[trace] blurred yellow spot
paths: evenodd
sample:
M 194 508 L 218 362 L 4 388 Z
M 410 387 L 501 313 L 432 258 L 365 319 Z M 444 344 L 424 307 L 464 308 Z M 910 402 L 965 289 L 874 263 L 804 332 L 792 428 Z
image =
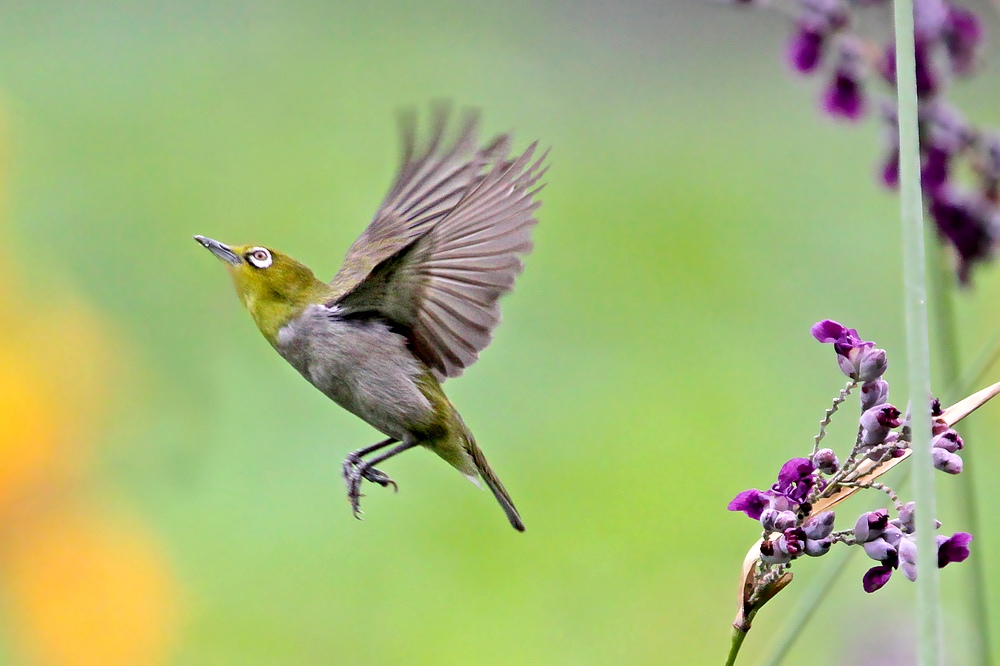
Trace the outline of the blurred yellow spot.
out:
M 30 367 L 10 349 L 0 347 L 0 512 L 6 508 L 51 465 L 56 447 L 55 411 L 45 398 L 49 393 L 42 385 L 35 369 Z
M 13 617 L 26 663 L 41 666 L 146 666 L 165 662 L 171 638 L 168 628 L 174 625 L 173 585 L 166 572 L 165 562 L 152 540 L 139 526 L 111 526 L 106 517 L 86 515 L 73 509 L 58 508 L 21 525 L 3 551 L 4 574 L 11 597 Z

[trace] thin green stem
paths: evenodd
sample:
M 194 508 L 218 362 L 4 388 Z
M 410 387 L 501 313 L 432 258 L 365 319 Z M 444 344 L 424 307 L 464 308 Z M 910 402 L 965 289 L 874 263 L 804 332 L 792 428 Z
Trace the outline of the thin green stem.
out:
M 938 358 L 940 362 L 941 384 L 952 389 L 959 383 L 959 369 L 960 365 L 957 326 L 954 308 L 953 288 L 954 280 L 944 246 L 938 242 L 937 249 L 932 255 L 934 265 L 931 271 L 934 301 L 934 309 L 938 339 Z M 966 597 L 974 629 L 970 657 L 978 660 L 979 666 L 992 666 L 993 661 L 989 627 L 989 605 L 986 594 L 986 576 L 983 558 L 974 556 L 969 562 L 964 575 L 968 587 Z M 959 477 L 959 511 L 963 527 L 974 534 L 980 534 L 979 508 L 974 473 L 976 466 L 970 463 L 972 450 L 967 448 L 962 452 L 967 471 Z M 967 391 L 946 396 L 948 404 L 964 396 Z M 968 425 L 964 425 L 963 431 L 969 438 Z
M 733 666 L 735 663 L 738 655 L 748 631 L 735 627 L 734 626 L 732 637 L 731 647 L 725 666 Z
M 918 652 L 922 666 L 943 664 L 943 656 L 938 569 L 931 564 L 936 561 L 934 471 L 930 445 L 930 416 L 928 406 L 930 391 L 930 361 L 923 220 L 923 203 L 921 194 L 914 32 L 913 0 L 895 0 L 894 7 L 900 164 L 900 193 L 902 225 L 907 351 L 909 374 L 910 419 L 915 495 L 918 508 L 916 514 L 917 560 L 923 564 L 917 579 L 918 595 Z

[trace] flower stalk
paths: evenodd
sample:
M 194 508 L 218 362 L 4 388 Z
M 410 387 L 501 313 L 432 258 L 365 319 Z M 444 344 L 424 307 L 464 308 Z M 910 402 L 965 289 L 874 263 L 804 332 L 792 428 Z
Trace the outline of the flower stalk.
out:
M 924 243 L 923 204 L 918 123 L 918 90 L 916 45 L 914 35 L 914 0 L 894 0 L 894 12 L 899 149 L 899 180 L 902 226 L 904 274 L 904 299 L 911 413 L 910 446 L 914 454 L 914 495 L 920 510 L 917 514 L 916 558 L 926 563 L 936 556 L 935 525 L 936 506 L 934 484 L 934 461 L 931 448 L 931 414 L 917 406 L 925 404 L 930 393 L 930 353 L 927 308 L 926 263 Z M 943 663 L 942 624 L 940 608 L 939 575 L 934 567 L 926 567 L 918 582 L 918 651 L 921 665 L 930 666 Z

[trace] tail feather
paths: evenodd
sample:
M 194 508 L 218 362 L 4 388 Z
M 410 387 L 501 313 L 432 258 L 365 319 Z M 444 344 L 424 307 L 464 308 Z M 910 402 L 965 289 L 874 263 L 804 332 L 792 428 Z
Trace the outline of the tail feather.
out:
M 486 484 L 504 511 L 511 525 L 520 532 L 525 532 L 525 527 L 510 496 L 499 479 L 488 464 L 485 456 L 470 433 L 467 433 L 466 446 L 480 476 Z

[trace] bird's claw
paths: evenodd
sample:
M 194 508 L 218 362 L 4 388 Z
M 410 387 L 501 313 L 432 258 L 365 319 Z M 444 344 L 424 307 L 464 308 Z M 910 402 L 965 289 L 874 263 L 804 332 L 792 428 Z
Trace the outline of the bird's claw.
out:
M 398 492 L 398 485 L 385 473 L 364 463 L 359 456 L 352 454 L 345 459 L 342 469 L 342 473 L 347 489 L 347 498 L 351 505 L 354 516 L 358 519 L 362 519 L 362 512 L 360 506 L 360 500 L 364 496 L 361 492 L 362 480 L 366 480 L 384 487 L 392 486 L 394 492 Z

